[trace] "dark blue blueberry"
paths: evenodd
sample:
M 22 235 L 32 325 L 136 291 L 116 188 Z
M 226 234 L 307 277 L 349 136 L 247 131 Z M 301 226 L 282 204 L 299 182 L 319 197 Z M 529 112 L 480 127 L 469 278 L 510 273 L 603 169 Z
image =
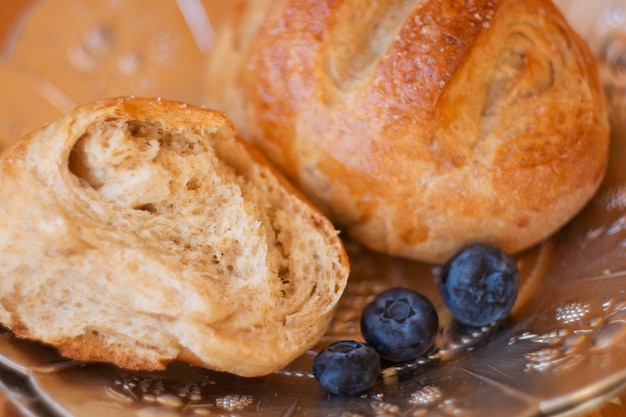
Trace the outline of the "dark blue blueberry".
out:
M 316 380 L 330 392 L 341 395 L 352 395 L 360 393 L 371 387 L 379 379 L 381 372 L 380 358 L 375 350 L 363 343 L 356 341 L 347 340 L 333 343 L 317 354 L 313 363 L 313 373 Z
M 497 248 L 486 244 L 472 244 L 459 252 L 443 265 L 439 285 L 443 300 L 456 319 L 460 322 L 472 326 L 483 326 L 497 321 L 507 316 L 510 312 L 517 297 L 519 286 L 519 273 L 516 263 L 508 254 Z
M 381 293 L 370 303 L 364 308 L 361 318 L 361 332 L 364 338 L 379 354 L 382 358 L 395 362 L 407 361 L 415 359 L 426 352 L 433 344 L 438 328 L 438 316 L 433 304 L 425 297 L 411 290 L 403 288 L 392 288 Z

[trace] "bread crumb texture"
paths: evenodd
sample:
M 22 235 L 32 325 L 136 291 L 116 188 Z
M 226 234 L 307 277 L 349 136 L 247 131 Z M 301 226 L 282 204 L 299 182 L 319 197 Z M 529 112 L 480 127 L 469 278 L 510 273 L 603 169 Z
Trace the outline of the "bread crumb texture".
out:
M 198 365 L 247 376 L 263 375 L 281 368 L 318 341 L 323 334 L 346 283 L 349 268 L 345 252 L 333 226 L 252 149 L 237 138 L 233 125 L 220 113 L 166 100 L 129 98 L 107 100 L 87 105 L 17 143 L 1 155 L 0 218 L 0 321 L 17 334 L 56 345 L 64 355 L 79 359 L 107 361 L 131 369 L 161 369 L 174 359 L 182 359 Z

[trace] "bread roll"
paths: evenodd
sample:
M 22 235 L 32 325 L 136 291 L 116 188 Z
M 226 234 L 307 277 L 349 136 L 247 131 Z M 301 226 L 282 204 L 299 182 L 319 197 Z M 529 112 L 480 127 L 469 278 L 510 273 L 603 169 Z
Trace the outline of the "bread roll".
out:
M 608 142 L 607 111 L 593 56 L 549 0 L 477 0 L 469 2 L 447 0 L 389 1 L 242 0 L 228 24 L 221 24 L 216 47 L 208 62 L 206 103 L 225 112 L 237 124 L 243 137 L 252 141 L 337 224 L 362 243 L 375 250 L 428 262 L 442 262 L 469 242 L 486 242 L 514 254 L 534 245 L 558 230 L 589 201 L 602 180 L 607 162 Z
M 105 100 L 80 107 L 67 116 L 19 141 L 0 155 L 0 321 L 18 335 L 56 345 L 62 354 L 81 360 L 107 361 L 128 369 L 160 370 L 176 358 L 197 365 L 244 376 L 264 375 L 281 368 L 316 343 L 324 333 L 347 280 L 348 266 L 345 251 L 333 225 L 306 201 L 256 152 L 237 138 L 232 123 L 221 114 L 185 104 L 155 99 L 123 98 Z

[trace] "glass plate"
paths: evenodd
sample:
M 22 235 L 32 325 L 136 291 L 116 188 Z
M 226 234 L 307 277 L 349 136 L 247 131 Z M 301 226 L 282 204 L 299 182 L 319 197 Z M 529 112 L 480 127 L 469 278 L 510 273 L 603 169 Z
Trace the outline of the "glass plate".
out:
M 287 368 L 266 377 L 246 379 L 175 363 L 163 372 L 130 372 L 104 364 L 90 364 L 64 359 L 47 346 L 15 338 L 8 331 L 0 331 L 0 385 L 25 415 L 36 416 L 261 416 L 482 416 L 489 415 L 530 416 L 571 412 L 626 386 L 626 168 L 626 21 L 626 6 L 623 1 L 561 0 L 557 2 L 597 55 L 611 108 L 612 143 L 610 167 L 600 191 L 579 216 L 553 238 L 517 257 L 522 275 L 521 294 L 509 320 L 494 327 L 468 328 L 454 322 L 444 307 L 436 289 L 436 267 L 371 253 L 346 240 L 353 272 L 332 326 L 318 347 L 300 357 Z M 25 133 L 71 110 L 74 106 L 100 97 L 124 95 L 160 96 L 201 104 L 202 63 L 206 60 L 226 6 L 211 0 L 124 0 L 47 0 L 32 7 L 0 58 L 0 148 Z M 359 312 L 375 293 L 391 286 L 410 286 L 429 296 L 439 310 L 442 329 L 430 354 L 412 363 L 386 369 L 381 382 L 359 397 L 331 396 L 312 379 L 311 365 L 316 349 L 340 338 L 358 338 Z

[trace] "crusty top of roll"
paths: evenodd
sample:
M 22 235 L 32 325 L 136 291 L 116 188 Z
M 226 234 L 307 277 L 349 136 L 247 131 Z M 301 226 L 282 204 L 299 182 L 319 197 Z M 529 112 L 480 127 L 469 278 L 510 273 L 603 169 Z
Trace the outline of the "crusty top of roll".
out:
M 576 214 L 594 194 L 605 172 L 609 137 L 605 103 L 593 56 L 549 0 L 479 0 L 468 2 L 449 0 L 377 1 L 257 0 L 241 1 L 228 24 L 222 24 L 215 50 L 208 63 L 206 101 L 233 119 L 244 137 L 256 143 L 321 209 L 359 241 L 376 250 L 429 262 L 442 262 L 462 246 L 477 241 L 494 244 L 511 253 L 523 250 L 550 236 Z
M 348 261 L 341 242 L 331 223 L 305 200 L 252 148 L 237 138 L 233 124 L 217 112 L 175 102 L 154 99 L 124 98 L 99 101 L 82 107 L 24 139 L 0 155 L 0 322 L 22 336 L 57 345 L 61 353 L 76 359 L 106 361 L 131 369 L 160 369 L 176 358 L 221 371 L 247 376 L 264 375 L 281 368 L 316 343 L 324 333 L 348 278 Z

